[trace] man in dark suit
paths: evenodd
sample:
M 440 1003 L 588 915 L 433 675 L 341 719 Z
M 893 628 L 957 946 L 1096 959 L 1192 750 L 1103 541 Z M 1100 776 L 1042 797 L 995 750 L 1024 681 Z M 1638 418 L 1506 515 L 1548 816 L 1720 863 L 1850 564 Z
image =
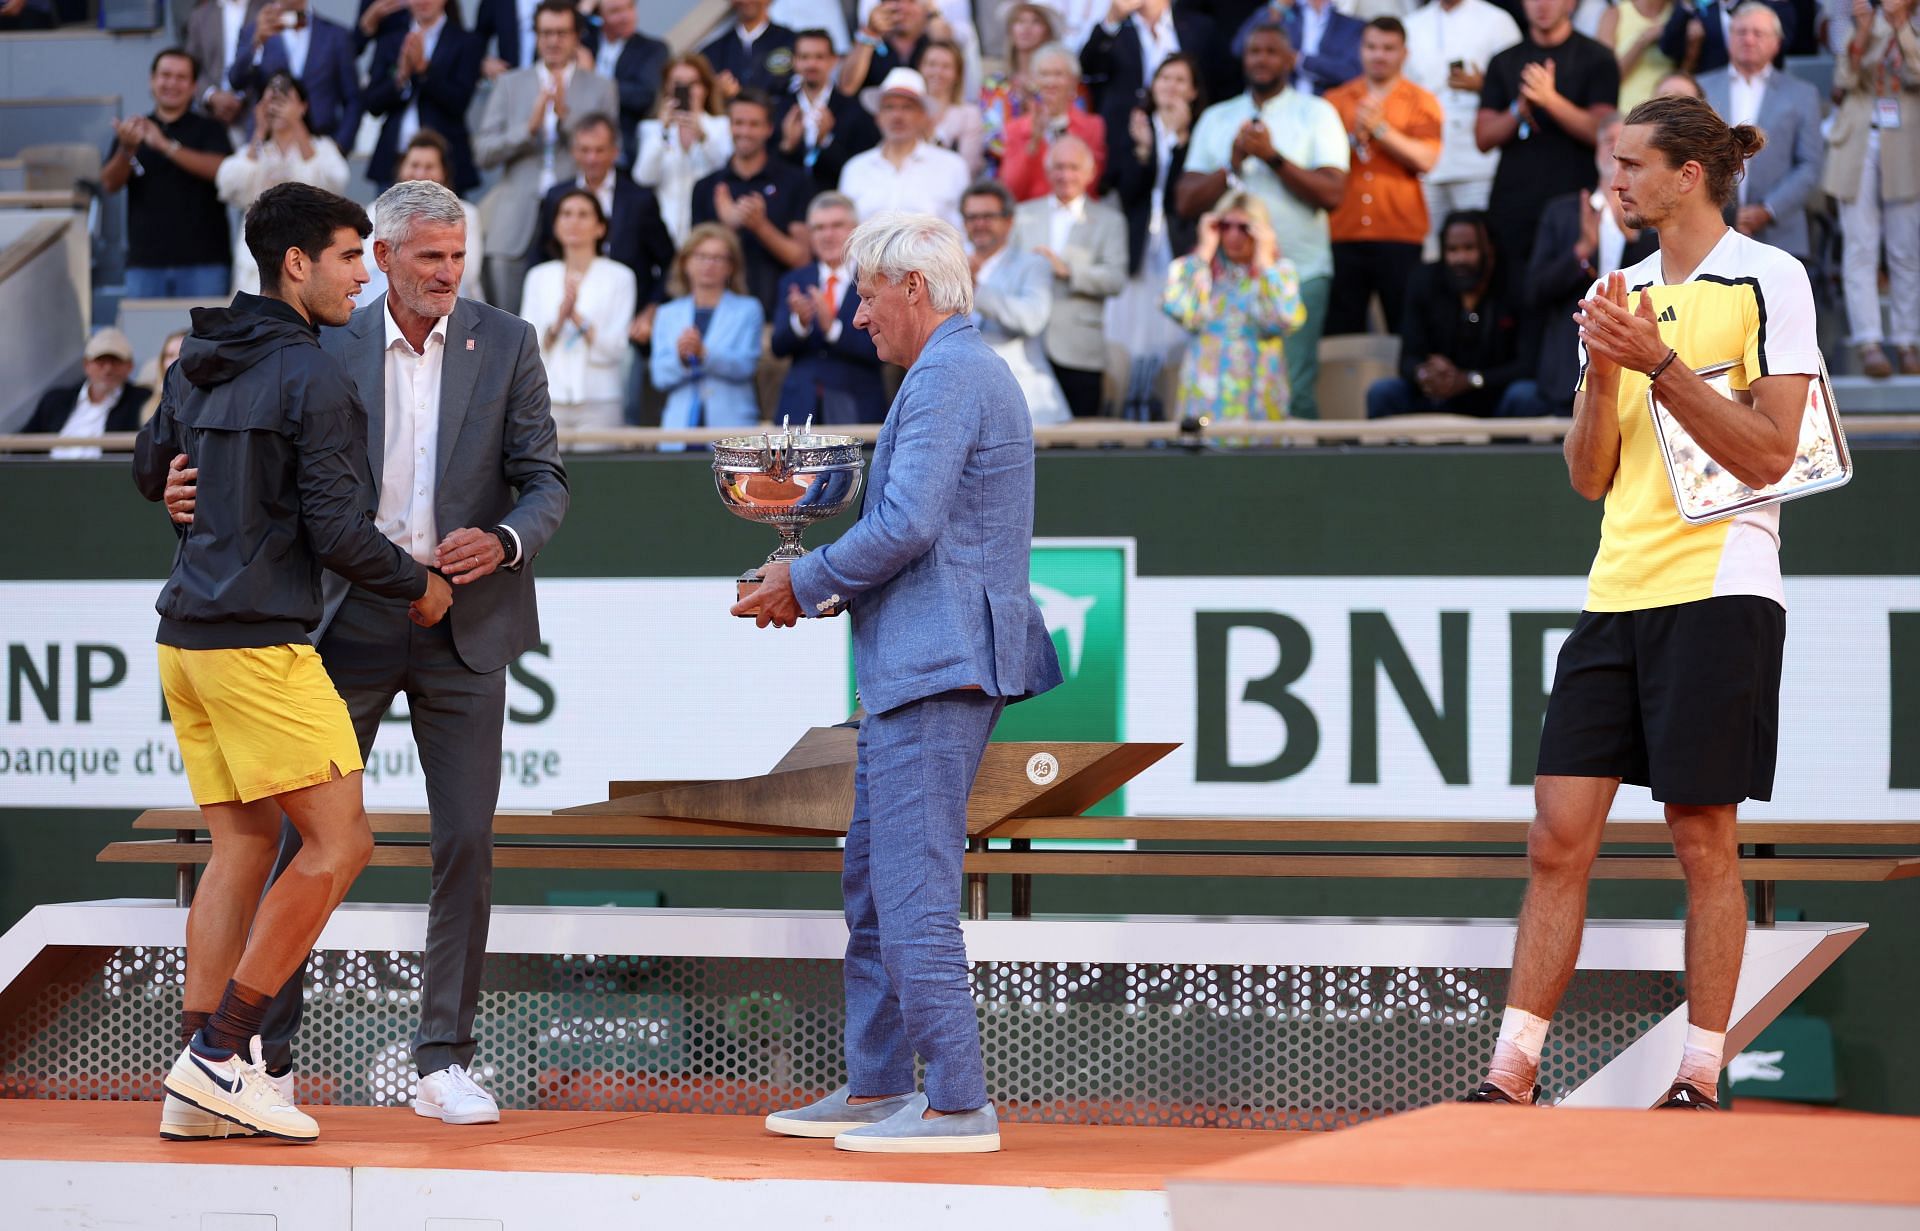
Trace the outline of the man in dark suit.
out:
M 465 118 L 480 78 L 481 41 L 446 17 L 447 0 L 409 0 L 411 24 L 406 30 L 384 32 L 377 41 L 370 68 L 365 99 L 367 111 L 386 118 L 368 165 L 368 179 L 383 189 L 390 186 L 403 149 L 413 133 L 425 128 L 445 137 L 451 152 L 453 185 L 457 192 L 467 193 L 480 184 Z
M 755 88 L 776 96 L 788 90 L 793 66 L 794 31 L 770 21 L 767 15 L 771 0 L 730 0 L 735 20 L 701 48 L 719 79 L 721 97 L 730 98 L 743 89 Z
M 360 89 L 352 38 L 347 29 L 326 19 L 309 14 L 306 0 L 273 0 L 261 8 L 256 19 L 243 28 L 227 79 L 249 109 L 258 102 L 267 82 L 278 72 L 287 72 L 301 82 L 308 94 L 310 131 L 331 137 L 344 153 L 352 149 L 361 113 Z
M 774 355 L 793 361 L 781 390 L 776 418 L 801 423 L 811 416 L 817 424 L 881 423 L 887 407 L 879 359 L 869 333 L 852 325 L 860 300 L 845 258 L 846 242 L 858 220 L 854 202 L 836 191 L 815 196 L 807 209 L 806 226 L 816 261 L 791 271 L 779 281 L 771 344 Z
M 601 22 L 599 47 L 595 53 L 596 71 L 615 82 L 619 97 L 619 168 L 629 170 L 637 154 L 637 130 L 639 123 L 654 113 L 670 51 L 665 43 L 637 32 L 635 0 L 602 0 L 598 9 Z
M 1232 51 L 1236 58 L 1244 54 L 1245 42 L 1254 29 L 1268 22 L 1277 22 L 1298 54 L 1292 85 L 1297 89 L 1319 95 L 1362 74 L 1360 48 L 1365 22 L 1335 10 L 1332 0 L 1273 0 L 1248 16 L 1233 38 Z
M 553 258 L 549 243 L 560 199 L 569 192 L 583 188 L 599 198 L 609 221 L 605 255 L 633 269 L 638 287 L 636 303 L 643 306 L 658 300 L 675 255 L 674 243 L 664 224 L 655 193 L 616 170 L 616 140 L 613 121 L 606 116 L 584 116 L 571 134 L 570 149 L 578 175 L 556 183 L 540 203 L 538 218 L 526 257 L 528 267 Z
M 791 91 L 776 96 L 776 150 L 784 161 L 809 170 L 817 189 L 836 189 L 846 161 L 878 144 L 881 135 L 873 117 L 856 98 L 834 87 L 834 74 L 840 63 L 828 33 L 814 28 L 795 35 L 793 75 L 796 83 Z
M 1172 0 L 1115 0 L 1106 19 L 1092 29 L 1079 55 L 1093 110 L 1105 119 L 1109 133 L 1125 131 L 1128 115 L 1134 107 L 1152 108 L 1143 91 L 1151 84 L 1145 71 L 1144 37 L 1164 43 L 1170 31 L 1174 50 L 1193 56 L 1203 68 L 1206 84 L 1211 86 L 1223 71 L 1224 48 L 1217 45 L 1214 23 L 1203 14 L 1173 7 Z
M 420 1082 L 413 1109 L 422 1116 L 463 1124 L 497 1121 L 497 1104 L 467 1073 L 478 1045 L 473 1033 L 490 910 L 493 817 L 499 790 L 507 666 L 540 640 L 531 562 L 558 529 L 569 504 L 535 329 L 515 316 L 457 296 L 461 272 L 454 256 L 465 247 L 465 214 L 459 199 L 442 186 L 419 180 L 394 186 L 377 200 L 373 256 L 389 278 L 389 292 L 322 336 L 322 346 L 344 364 L 366 410 L 367 448 L 376 490 L 371 517 L 392 542 L 452 580 L 462 614 L 425 629 L 408 622 L 407 608 L 325 573 L 319 647 L 366 755 L 395 696 L 406 692 L 432 816 L 432 881 L 428 907 L 420 1022 L 413 1044 Z M 287 1072 L 303 1005 L 298 975 L 279 991 L 260 1032 L 269 1072 Z M 400 380 L 429 391 L 431 411 L 388 404 L 387 390 Z M 298 851 L 298 838 L 285 831 L 280 868 Z
M 1729 62 L 1729 30 L 1735 10 L 1749 2 L 1766 4 L 1781 20 L 1784 47 L 1791 39 L 1796 27 L 1796 18 L 1791 0 L 1698 0 L 1694 3 L 1675 3 L 1658 41 L 1658 49 L 1677 64 L 1698 75 L 1726 68 Z M 1784 60 L 1775 60 L 1775 68 L 1783 67 Z
M 84 350 L 85 381 L 77 385 L 60 385 L 45 392 L 31 418 L 21 430 L 25 432 L 85 436 L 138 430 L 141 410 L 152 390 L 129 382 L 134 362 L 128 338 L 117 328 L 107 327 L 92 335 Z M 54 457 L 98 457 L 100 449 L 84 447 L 70 450 L 54 450 Z

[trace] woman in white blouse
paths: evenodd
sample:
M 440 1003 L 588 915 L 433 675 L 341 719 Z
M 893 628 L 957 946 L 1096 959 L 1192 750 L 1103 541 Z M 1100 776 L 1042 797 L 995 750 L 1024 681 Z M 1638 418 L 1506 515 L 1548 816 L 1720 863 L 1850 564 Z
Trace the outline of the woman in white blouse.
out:
M 707 59 L 697 52 L 684 54 L 671 61 L 663 79 L 659 118 L 642 121 L 639 127 L 639 152 L 632 172 L 637 182 L 656 191 L 663 220 L 677 247 L 683 242 L 691 224 L 692 189 L 699 180 L 726 165 L 732 154 L 729 123 L 721 108 L 715 77 Z
M 985 167 L 985 121 L 980 108 L 971 101 L 963 101 L 963 82 L 964 60 L 961 48 L 950 40 L 934 39 L 925 44 L 918 67 L 926 84 L 929 101 L 929 140 L 934 144 L 958 153 L 966 162 L 970 175 L 979 178 Z
M 421 129 L 408 142 L 395 173 L 395 183 L 423 179 L 453 190 L 450 147 L 445 138 L 433 130 Z M 459 202 L 466 217 L 466 259 L 458 293 L 460 297 L 486 303 L 481 283 L 483 240 L 479 211 L 473 203 L 463 199 Z M 362 305 L 369 304 L 388 290 L 388 279 L 369 251 L 366 263 L 369 280 L 357 301 Z M 370 222 L 374 221 L 375 210 L 368 208 Z
M 281 183 L 299 182 L 337 193 L 345 192 L 349 174 L 345 159 L 331 138 L 315 135 L 307 128 L 308 95 L 300 81 L 283 72 L 270 78 L 254 111 L 253 139 L 243 150 L 224 159 L 217 170 L 216 187 L 222 201 L 244 212 L 264 191 Z M 233 283 L 235 290 L 257 295 L 259 288 L 258 268 L 241 235 L 236 235 Z
M 578 188 L 563 195 L 557 205 L 549 248 L 560 257 L 533 267 L 526 277 L 520 315 L 536 328 L 547 374 L 554 421 L 559 430 L 620 427 L 624 395 L 623 367 L 628 352 L 628 329 L 636 310 L 637 284 L 631 268 L 600 255 L 608 232 L 608 222 L 595 195 Z

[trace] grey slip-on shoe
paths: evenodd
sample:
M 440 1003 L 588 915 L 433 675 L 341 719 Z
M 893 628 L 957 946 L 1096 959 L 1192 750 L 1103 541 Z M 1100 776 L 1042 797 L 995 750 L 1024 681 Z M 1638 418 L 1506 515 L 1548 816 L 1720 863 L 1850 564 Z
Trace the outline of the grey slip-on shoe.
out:
M 972 1153 L 995 1152 L 1000 1149 L 997 1113 L 991 1102 L 975 1110 L 926 1119 L 923 1114 L 929 1106 L 927 1096 L 918 1093 L 891 1117 L 876 1124 L 843 1132 L 835 1138 L 836 1149 L 880 1153 Z
M 765 1125 L 768 1130 L 783 1135 L 813 1138 L 831 1138 L 850 1130 L 877 1124 L 898 1113 L 914 1095 L 906 1094 L 861 1104 L 849 1104 L 850 1087 L 843 1086 L 821 1099 L 801 1108 L 772 1113 L 766 1117 Z

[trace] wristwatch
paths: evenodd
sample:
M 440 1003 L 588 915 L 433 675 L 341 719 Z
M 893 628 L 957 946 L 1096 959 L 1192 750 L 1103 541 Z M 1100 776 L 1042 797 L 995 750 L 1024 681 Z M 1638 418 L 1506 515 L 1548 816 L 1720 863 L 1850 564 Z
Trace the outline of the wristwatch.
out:
M 1483 373 L 1476 371 L 1472 371 L 1467 374 L 1467 380 L 1471 389 L 1476 390 L 1482 390 L 1485 386 L 1486 382 Z

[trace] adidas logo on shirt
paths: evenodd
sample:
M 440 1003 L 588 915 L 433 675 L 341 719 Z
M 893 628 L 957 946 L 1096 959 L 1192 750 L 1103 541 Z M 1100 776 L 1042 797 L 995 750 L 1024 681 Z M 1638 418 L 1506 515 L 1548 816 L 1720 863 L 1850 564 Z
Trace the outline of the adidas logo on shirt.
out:
M 1669 305 L 1659 314 L 1658 319 L 1661 322 L 1666 322 L 1677 323 L 1677 315 L 1673 306 Z

